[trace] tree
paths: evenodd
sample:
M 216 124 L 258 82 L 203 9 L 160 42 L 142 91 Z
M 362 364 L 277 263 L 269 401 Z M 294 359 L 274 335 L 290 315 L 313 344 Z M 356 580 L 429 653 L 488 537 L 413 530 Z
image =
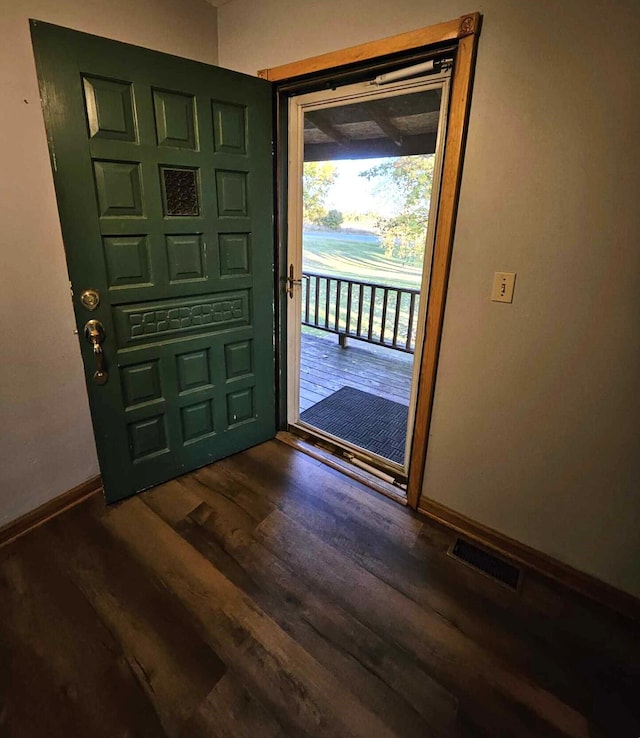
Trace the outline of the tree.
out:
M 327 213 L 325 203 L 329 190 L 337 178 L 338 174 L 336 166 L 330 162 L 305 162 L 303 169 L 303 217 L 305 222 L 318 222 Z
M 385 253 L 389 256 L 411 261 L 417 261 L 423 259 L 433 179 L 434 155 L 416 155 L 389 159 L 361 173 L 366 179 L 376 181 L 376 189 L 394 202 L 398 213 L 390 217 L 378 216 L 376 223 L 376 229 L 381 237 Z
M 318 220 L 320 224 L 332 230 L 338 230 L 342 224 L 343 220 L 343 214 L 339 211 L 335 209 L 330 210 Z

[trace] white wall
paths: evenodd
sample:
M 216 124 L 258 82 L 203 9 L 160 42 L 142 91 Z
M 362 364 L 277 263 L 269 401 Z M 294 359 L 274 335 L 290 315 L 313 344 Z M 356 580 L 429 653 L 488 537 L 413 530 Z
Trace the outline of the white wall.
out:
M 0 132 L 0 266 L 0 526 L 99 473 L 72 311 L 69 288 L 30 37 L 29 17 L 211 63 L 217 63 L 216 10 L 203 0 L 22 0 L 16 2 L 3 1 L 0 7 Z
M 484 13 L 427 467 L 424 494 L 474 519 L 640 597 L 640 179 L 640 6 L 637 1 L 571 0 L 481 0 L 395 0 L 301 2 L 297 0 L 235 0 L 219 9 L 220 65 L 248 72 L 447 20 L 477 9 Z M 489 302 L 493 271 L 515 271 L 518 275 L 513 306 Z

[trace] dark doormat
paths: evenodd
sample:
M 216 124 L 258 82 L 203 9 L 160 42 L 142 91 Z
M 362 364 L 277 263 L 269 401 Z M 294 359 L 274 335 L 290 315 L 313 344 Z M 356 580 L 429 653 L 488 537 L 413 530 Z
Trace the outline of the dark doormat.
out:
M 344 387 L 302 413 L 300 419 L 304 422 L 348 442 L 399 464 L 403 464 L 404 458 L 408 412 L 408 406 L 350 387 Z

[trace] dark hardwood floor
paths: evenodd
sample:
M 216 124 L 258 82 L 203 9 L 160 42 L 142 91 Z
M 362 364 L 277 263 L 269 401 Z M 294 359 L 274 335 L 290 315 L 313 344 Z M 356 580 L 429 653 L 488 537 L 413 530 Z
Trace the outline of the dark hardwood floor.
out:
M 327 738 L 429 737 L 634 736 L 640 735 L 640 639 L 637 625 L 534 575 L 526 574 L 518 594 L 448 557 L 451 534 L 278 441 L 272 441 L 109 508 L 96 496 L 0 550 L 0 737 L 5 738 L 125 738 L 174 736 L 182 738 L 286 738 L 306 735 Z

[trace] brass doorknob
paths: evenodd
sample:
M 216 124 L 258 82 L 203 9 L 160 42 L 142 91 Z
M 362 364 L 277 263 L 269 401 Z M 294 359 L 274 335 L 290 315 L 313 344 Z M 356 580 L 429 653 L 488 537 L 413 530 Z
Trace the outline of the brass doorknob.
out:
M 104 342 L 106 335 L 104 327 L 100 321 L 94 319 L 88 321 L 85 325 L 84 330 L 85 338 L 92 346 L 97 365 L 97 369 L 93 376 L 95 382 L 99 385 L 104 385 L 108 379 L 108 375 L 106 370 L 104 354 L 102 350 L 102 343 Z

